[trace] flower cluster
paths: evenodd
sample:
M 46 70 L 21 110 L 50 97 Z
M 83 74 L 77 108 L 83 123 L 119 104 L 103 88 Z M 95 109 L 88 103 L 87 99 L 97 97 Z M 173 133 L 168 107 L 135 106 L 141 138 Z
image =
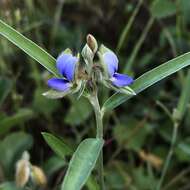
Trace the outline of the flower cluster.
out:
M 100 46 L 99 51 L 98 49 L 97 40 L 91 35 L 87 35 L 87 43 L 83 49 L 81 53 L 85 64 L 81 64 L 79 56 L 74 56 L 70 50 L 66 50 L 58 56 L 56 62 L 56 66 L 58 71 L 60 75 L 60 78 L 52 78 L 48 80 L 48 85 L 52 90 L 44 93 L 47 97 L 54 98 L 59 98 L 69 93 L 74 93 L 79 92 L 80 96 L 86 89 L 90 89 L 88 85 L 97 85 L 97 83 L 102 82 L 106 87 L 111 88 L 119 92 L 131 94 L 134 94 L 133 90 L 128 86 L 133 83 L 133 78 L 125 74 L 118 73 L 118 65 L 119 61 L 117 57 L 114 52 L 107 48 L 103 45 Z M 99 61 L 94 62 L 94 57 L 97 53 Z
M 42 169 L 39 167 L 31 164 L 29 159 L 30 159 L 29 153 L 28 152 L 24 152 L 20 160 L 19 159 L 16 165 L 16 170 L 15 179 L 17 187 L 21 187 L 21 188 L 25 187 L 27 183 L 31 180 L 33 184 L 38 186 L 41 187 L 45 187 L 47 183 L 47 179 Z

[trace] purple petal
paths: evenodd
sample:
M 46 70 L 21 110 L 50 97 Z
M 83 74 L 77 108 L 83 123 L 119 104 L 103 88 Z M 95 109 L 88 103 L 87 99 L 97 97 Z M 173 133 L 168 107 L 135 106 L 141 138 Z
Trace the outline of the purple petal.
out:
M 111 75 L 111 78 L 118 69 L 118 60 L 117 56 L 112 52 L 110 51 L 103 54 L 104 63 L 106 64 L 110 77 Z
M 112 83 L 116 86 L 118 87 L 122 87 L 130 85 L 134 81 L 133 78 L 127 75 L 123 74 L 115 73 L 111 79 Z
M 47 83 L 49 87 L 51 87 L 53 89 L 60 91 L 65 91 L 69 90 L 70 86 L 71 88 L 71 83 L 68 81 L 64 79 L 54 78 L 50 78 L 52 79 L 49 79 Z
M 63 54 L 59 55 L 59 56 L 56 61 L 56 65 L 58 70 L 60 74 L 63 74 L 63 72 L 65 69 L 66 64 L 67 60 L 70 56 L 70 54 L 61 53 Z
M 57 58 L 56 65 L 58 70 L 60 74 L 64 76 L 67 80 L 72 81 L 74 77 L 76 63 L 78 62 L 78 58 L 67 53 L 63 53 Z

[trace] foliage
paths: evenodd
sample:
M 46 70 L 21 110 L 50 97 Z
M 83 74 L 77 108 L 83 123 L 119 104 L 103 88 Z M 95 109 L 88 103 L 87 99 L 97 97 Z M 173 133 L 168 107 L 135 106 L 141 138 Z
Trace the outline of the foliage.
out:
M 48 178 L 48 185 L 43 189 L 61 189 L 62 180 L 68 167 L 71 154 L 84 138 L 95 136 L 95 119 L 89 103 L 81 97 L 78 101 L 74 95 L 60 100 L 51 100 L 43 98 L 42 94 L 47 88 L 45 84 L 51 73 L 58 75 L 55 65 L 55 59 L 65 48 L 70 47 L 74 50 L 80 51 L 84 44 L 86 34 L 90 32 L 95 35 L 97 40 L 114 50 L 116 47 L 120 61 L 120 69 L 137 78 L 131 88 L 137 93 L 141 93 L 136 96 L 120 95 L 101 87 L 99 97 L 104 115 L 104 138 L 105 142 L 104 151 L 105 181 L 107 189 L 114 190 L 128 189 L 133 190 L 151 190 L 156 189 L 163 171 L 163 167 L 172 139 L 172 131 L 174 124 L 178 124 L 177 139 L 173 146 L 173 156 L 164 179 L 162 189 L 187 189 L 190 170 L 189 165 L 190 144 L 189 135 L 190 131 L 188 127 L 190 122 L 189 85 L 190 75 L 187 69 L 182 69 L 190 64 L 189 53 L 190 46 L 188 29 L 190 22 L 189 16 L 190 6 L 189 0 L 154 0 L 140 2 L 136 1 L 122 1 L 110 0 L 105 6 L 103 1 L 69 1 L 46 1 L 36 0 L 22 1 L 17 0 L 13 2 L 7 1 L 0 2 L 1 12 L 0 33 L 27 53 L 28 56 L 1 36 L 0 41 L 0 139 L 0 189 L 16 189 L 14 182 L 15 165 L 25 150 L 30 152 L 30 160 L 42 168 Z M 96 168 L 87 181 L 88 175 L 84 176 L 82 183 L 86 182 L 84 189 L 99 190 Z M 90 151 L 96 154 L 90 145 L 85 152 L 91 156 Z M 178 73 L 162 81 L 160 80 L 178 71 Z M 35 62 L 31 58 L 40 63 L 45 69 Z M 97 158 L 93 157 L 93 167 Z M 20 34 L 21 33 L 28 38 L 23 38 Z M 132 97 L 131 101 L 124 102 Z M 11 29 L 8 25 L 12 26 L 15 30 Z M 29 189 L 32 183 L 28 183 Z

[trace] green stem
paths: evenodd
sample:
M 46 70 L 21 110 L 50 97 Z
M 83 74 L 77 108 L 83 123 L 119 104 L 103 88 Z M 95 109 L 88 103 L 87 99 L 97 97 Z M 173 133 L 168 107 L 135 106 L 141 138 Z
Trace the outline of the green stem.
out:
M 169 183 L 164 186 L 166 187 L 163 187 L 163 190 L 166 190 L 170 188 L 171 190 L 171 186 L 172 187 L 178 182 L 183 179 L 186 175 L 190 173 L 190 167 L 187 167 L 187 168 L 178 174 L 173 178 L 172 179 Z
M 125 27 L 124 30 L 123 30 L 118 42 L 116 50 L 118 54 L 119 52 L 123 46 L 125 42 L 126 45 L 127 44 L 128 36 L 130 35 L 128 35 L 132 26 L 132 24 L 133 24 L 138 12 L 139 12 L 141 6 L 143 2 L 143 0 L 139 0 L 132 14 Z
M 89 96 L 89 100 L 93 107 L 95 114 L 96 122 L 97 130 L 96 137 L 99 138 L 103 139 L 103 129 L 102 114 L 101 109 L 99 103 L 98 96 L 97 98 L 97 93 L 92 94 L 94 95 Z
M 148 21 L 139 39 L 135 45 L 130 56 L 128 61 L 124 69 L 124 73 L 126 73 L 131 70 L 132 67 L 142 46 L 152 26 L 154 22 L 155 18 L 153 17 L 151 17 Z
M 105 190 L 104 179 L 104 174 L 103 159 L 103 149 L 100 153 L 100 155 L 98 161 L 98 172 L 100 184 L 100 188 L 101 190 Z
M 95 93 L 95 94 L 89 97 L 89 99 L 94 109 L 96 119 L 96 123 L 97 129 L 96 138 L 104 139 L 103 138 L 103 122 L 102 115 L 100 107 L 99 102 L 97 95 L 97 93 Z M 103 149 L 100 153 L 100 155 L 98 159 L 98 172 L 100 184 L 100 188 L 101 190 L 105 190 L 104 180 L 104 176 L 103 159 Z
M 175 142 L 176 142 L 178 127 L 178 123 L 174 123 L 173 131 L 172 135 L 172 139 L 170 149 L 169 151 L 165 162 L 164 165 L 162 172 L 161 177 L 157 186 L 156 190 L 160 190 L 162 186 L 164 178 L 166 175 L 166 173 L 168 169 L 173 153 L 174 149 Z

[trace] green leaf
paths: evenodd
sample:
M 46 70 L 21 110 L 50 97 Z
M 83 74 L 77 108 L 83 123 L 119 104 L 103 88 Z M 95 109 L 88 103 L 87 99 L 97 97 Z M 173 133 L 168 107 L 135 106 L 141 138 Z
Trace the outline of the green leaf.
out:
M 16 161 L 19 159 L 24 151 L 29 149 L 32 147 L 33 143 L 33 139 L 31 135 L 21 132 L 18 132 L 10 134 L 9 135 L 5 137 L 1 142 L 0 140 L 0 153 L 1 151 L 0 158 L 0 163 L 3 167 L 7 176 L 9 176 L 13 177 L 15 165 Z
M 43 66 L 49 71 L 55 75 L 55 76 L 59 76 L 59 75 L 55 66 L 55 62 L 56 62 L 55 58 L 54 58 L 43 49 L 33 42 L 27 38 L 11 27 L 5 23 L 1 20 L 0 21 L 0 34 L 2 35 L 14 44 L 21 49 L 31 57 L 41 64 Z
M 190 138 L 188 137 L 184 139 L 180 142 L 178 144 L 175 149 L 175 153 L 178 159 L 182 162 L 190 162 L 189 155 L 190 157 Z
M 38 88 L 35 90 L 32 106 L 35 112 L 41 113 L 46 115 L 46 117 L 49 117 L 59 106 L 60 105 L 58 101 L 53 100 L 45 98 L 44 97 L 42 94 L 44 91 L 44 89 Z
M 6 182 L 1 184 L 0 185 L 0 190 L 21 190 L 21 189 L 16 187 L 16 184 L 15 184 L 11 182 Z
M 114 189 L 120 190 L 128 188 L 126 187 L 131 187 L 131 177 L 128 173 L 129 171 L 130 170 L 125 168 L 129 168 L 126 162 L 118 161 L 114 160 L 116 161 L 110 162 L 109 168 L 106 171 L 106 177 L 107 185 L 107 189 Z M 135 190 L 131 188 L 130 188 L 130 190 Z
M 71 160 L 69 164 L 69 168 L 68 169 L 62 185 L 62 190 L 80 190 L 82 187 L 86 182 L 91 172 L 95 165 L 96 161 L 103 146 L 104 141 L 100 139 L 96 139 L 90 138 L 89 139 L 85 139 L 78 147 Z
M 60 139 L 49 133 L 45 132 L 43 132 L 42 135 L 46 142 L 56 154 L 62 158 L 65 158 L 66 155 L 70 155 L 73 152 L 72 149 L 71 149 Z
M 145 143 L 147 139 L 147 137 L 150 133 L 151 132 L 151 128 L 148 124 L 144 123 L 143 126 L 144 127 L 136 128 L 141 124 L 136 121 L 136 120 L 130 118 L 126 120 L 126 124 L 122 124 L 118 125 L 115 127 L 114 128 L 113 134 L 119 145 L 121 147 L 124 149 L 129 149 L 138 152 L 142 147 Z M 134 131 L 135 131 L 135 135 L 133 136 Z
M 178 8 L 178 10 L 180 10 L 182 14 L 183 12 L 184 23 L 189 23 L 190 19 L 189 15 L 190 9 L 190 1 L 188 0 L 181 0 L 177 2 Z
M 187 75 L 185 83 L 183 87 L 183 89 L 179 99 L 177 107 L 174 111 L 174 119 L 178 120 L 176 121 L 180 121 L 182 120 L 184 115 L 187 108 L 187 106 L 190 100 L 190 70 L 189 70 Z
M 74 98 L 71 99 L 72 103 L 72 105 L 69 110 L 65 118 L 65 122 L 70 125 L 79 125 L 83 122 L 90 116 L 92 112 L 92 108 L 88 101 L 85 98 L 81 97 L 80 100 L 78 100 Z
M 86 183 L 86 188 L 87 186 L 88 190 L 100 190 L 100 188 L 98 184 L 97 183 L 97 182 L 93 176 L 91 175 L 88 179 Z
M 134 190 L 135 189 L 146 190 L 148 189 L 149 190 L 155 190 L 155 188 L 158 182 L 157 178 L 154 176 L 149 174 L 144 167 L 140 166 L 141 167 L 134 168 L 132 172 L 133 179 L 134 179 L 133 183 L 135 186 Z
M 165 63 L 145 73 L 135 80 L 135 82 L 130 86 L 134 91 L 137 94 L 141 92 L 161 80 L 180 70 L 181 69 L 190 65 L 190 53 L 186 53 Z M 116 93 L 110 97 L 104 104 L 102 108 L 102 113 L 104 113 L 107 111 L 109 111 L 117 107 L 129 99 L 133 97 L 133 95 L 125 95 Z
M 151 8 L 151 12 L 154 17 L 155 15 L 155 17 L 160 19 L 161 18 L 165 18 L 169 16 L 171 16 L 175 14 L 176 14 L 176 5 L 175 5 L 176 3 L 171 0 L 158 0 L 154 2 L 153 3 L 153 4 Z
M 67 165 L 67 162 L 65 161 L 61 158 L 57 156 L 51 156 L 51 157 L 47 159 L 43 165 L 43 167 L 41 168 L 43 168 L 46 175 L 46 176 L 51 177 L 56 172 Z
M 138 12 L 139 12 L 141 6 L 143 2 L 143 0 L 139 0 L 132 14 L 127 22 L 127 23 L 120 35 L 116 50 L 118 51 L 116 52 L 119 52 L 121 48 L 122 48 L 124 44 L 127 44 L 127 41 L 129 37 L 129 33 L 133 25 L 133 24 Z
M 23 123 L 28 120 L 31 119 L 34 114 L 30 109 L 23 108 L 19 110 L 14 115 L 10 116 L 4 116 L 0 121 L 0 135 L 2 135 L 10 131 L 11 128 L 21 123 Z
M 8 79 L 0 78 L 0 107 L 10 91 L 12 87 L 12 82 Z

